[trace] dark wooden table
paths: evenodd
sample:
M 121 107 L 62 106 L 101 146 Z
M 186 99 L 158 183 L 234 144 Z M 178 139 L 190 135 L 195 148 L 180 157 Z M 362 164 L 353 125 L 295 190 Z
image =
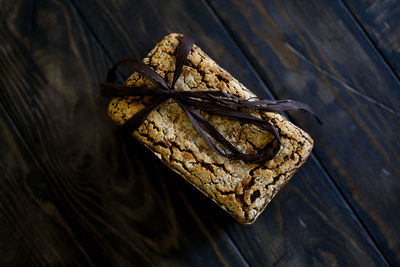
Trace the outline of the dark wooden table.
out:
M 38 265 L 161 266 L 285 266 L 292 265 L 373 266 L 400 265 L 400 1 L 349 0 L 337 1 L 325 0 L 303 1 L 181 0 L 109 1 L 87 0 L 1 0 L 0 51 L 0 266 Z M 315 141 L 315 149 L 309 160 L 266 209 L 253 226 L 242 226 L 163 164 L 140 144 L 120 131 L 105 114 L 107 100 L 100 98 L 98 84 L 104 80 L 107 69 L 118 59 L 132 57 L 141 58 L 165 35 L 172 32 L 191 33 L 200 47 L 246 86 L 264 98 L 291 98 L 310 104 L 324 120 L 322 127 L 309 116 L 299 113 L 288 113 L 289 118 L 309 132 Z

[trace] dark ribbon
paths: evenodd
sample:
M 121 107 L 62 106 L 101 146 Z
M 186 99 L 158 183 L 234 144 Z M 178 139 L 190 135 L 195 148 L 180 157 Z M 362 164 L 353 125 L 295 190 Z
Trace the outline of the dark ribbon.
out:
M 175 90 L 175 83 L 180 75 L 185 61 L 193 45 L 193 40 L 189 37 L 186 34 L 181 41 L 177 52 L 174 76 L 171 86 L 155 71 L 150 67 L 142 62 L 134 59 L 130 59 L 119 61 L 109 71 L 107 77 L 107 83 L 101 83 L 101 96 L 106 97 L 147 96 L 155 96 L 154 103 L 148 105 L 134 115 L 124 123 L 122 127 L 131 132 L 138 128 L 147 117 L 152 110 L 168 99 L 173 99 L 185 112 L 199 134 L 212 149 L 216 153 L 232 160 L 242 160 L 246 162 L 257 163 L 264 163 L 273 158 L 278 152 L 280 148 L 281 142 L 279 133 L 275 127 L 270 123 L 241 110 L 240 108 L 273 112 L 281 112 L 291 110 L 304 110 L 314 115 L 320 124 L 321 123 L 319 119 L 308 105 L 298 102 L 290 100 L 261 100 L 249 101 L 255 97 L 248 99 L 242 99 L 234 95 L 225 93 L 221 91 L 179 91 Z M 252 124 L 271 133 L 275 138 L 277 145 L 273 146 L 267 146 L 262 150 L 254 154 L 242 153 L 216 130 L 196 109 L 204 111 L 208 113 L 222 116 L 248 124 Z M 132 72 L 136 72 L 150 81 L 155 84 L 155 88 L 150 88 L 142 86 L 130 86 L 122 84 L 110 83 L 116 80 L 116 71 L 119 66 L 127 66 Z

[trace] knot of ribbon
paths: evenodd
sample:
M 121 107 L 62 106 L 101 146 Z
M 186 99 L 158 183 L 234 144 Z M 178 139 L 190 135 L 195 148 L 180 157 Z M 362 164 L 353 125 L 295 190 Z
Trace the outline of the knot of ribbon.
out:
M 220 91 L 181 91 L 175 90 L 175 85 L 182 71 L 183 66 L 191 50 L 194 43 L 192 39 L 186 34 L 182 39 L 177 50 L 175 70 L 171 86 L 154 70 L 149 66 L 140 61 L 133 59 L 122 60 L 116 63 L 109 71 L 107 77 L 107 82 L 101 84 L 101 96 L 109 98 L 131 96 L 155 96 L 154 102 L 146 106 L 126 121 L 121 127 L 131 132 L 137 129 L 144 121 L 152 110 L 168 99 L 173 99 L 184 111 L 199 134 L 214 152 L 229 159 L 236 160 L 241 160 L 245 162 L 262 164 L 269 160 L 273 159 L 279 151 L 281 143 L 280 134 L 274 125 L 264 120 L 250 114 L 241 109 L 246 109 L 273 112 L 283 112 L 289 110 L 304 110 L 314 115 L 319 123 L 321 123 L 319 119 L 308 105 L 291 100 L 259 100 L 249 101 L 255 98 L 243 99 L 231 94 Z M 205 119 L 197 110 L 201 110 L 211 114 L 223 116 L 247 124 L 251 124 L 269 132 L 274 136 L 276 145 L 273 146 L 268 145 L 255 153 L 245 153 L 241 152 L 230 142 L 217 131 L 212 124 Z M 135 86 L 115 83 L 111 83 L 116 80 L 116 72 L 119 66 L 124 66 L 146 78 L 153 83 L 156 87 Z

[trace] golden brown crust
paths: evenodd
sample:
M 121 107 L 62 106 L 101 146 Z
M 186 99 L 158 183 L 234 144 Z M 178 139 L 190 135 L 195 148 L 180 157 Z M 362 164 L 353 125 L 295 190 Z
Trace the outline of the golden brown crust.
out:
M 224 209 L 240 222 L 244 224 L 252 223 L 276 194 L 306 160 L 313 147 L 313 141 L 308 134 L 287 120 L 281 114 L 265 112 L 252 112 L 256 116 L 261 117 L 272 123 L 278 128 L 282 138 L 282 146 L 276 157 L 262 166 L 254 164 L 248 164 L 239 160 L 231 160 L 215 154 L 198 134 L 182 109 L 172 100 L 168 100 L 152 111 L 142 125 L 132 135 L 141 142 L 158 156 L 165 164 L 183 177 Z M 226 71 L 221 68 L 198 47 L 194 45 L 175 87 L 179 90 L 221 90 L 245 98 L 256 96 L 235 79 Z M 253 153 L 271 143 L 273 138 L 269 133 L 251 125 L 246 125 L 223 117 L 202 113 L 218 131 L 237 147 L 242 152 Z M 175 65 L 175 51 L 182 37 L 180 34 L 170 34 L 154 47 L 143 61 L 148 64 L 171 84 Z M 125 98 L 114 98 L 110 103 L 108 109 L 109 116 L 118 124 L 122 124 L 152 100 L 148 97 L 127 97 Z M 153 86 L 150 82 L 135 73 L 128 78 L 125 84 Z

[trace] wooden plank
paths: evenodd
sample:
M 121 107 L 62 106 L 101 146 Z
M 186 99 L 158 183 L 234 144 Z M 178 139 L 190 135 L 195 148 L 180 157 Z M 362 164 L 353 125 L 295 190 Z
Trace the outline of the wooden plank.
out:
M 354 0 L 350 1 L 344 1 L 345 6 L 350 9 L 351 14 L 354 15 L 362 28 L 372 40 L 376 46 L 383 55 L 385 59 L 395 72 L 398 78 L 400 75 L 400 16 L 400 8 L 399 1 L 395 0 L 378 1 L 368 0 Z
M 309 129 L 316 142 L 316 154 L 346 197 L 391 264 L 400 263 L 400 214 L 393 211 L 399 209 L 400 197 L 400 144 L 398 134 L 400 130 L 399 102 L 400 98 L 400 86 L 396 79 L 388 70 L 382 60 L 340 3 L 332 1 L 309 1 L 301 3 L 297 1 L 258 1 L 251 5 L 239 1 L 211 1 L 212 6 L 237 42 L 245 51 L 246 55 L 278 98 L 293 98 L 310 104 L 322 117 L 325 124 L 319 127 L 311 118 L 292 113 L 294 119 Z
M 253 226 L 243 227 L 228 220 L 219 222 L 219 212 L 210 215 L 211 225 L 215 222 L 228 229 L 230 235 L 251 265 L 258 265 L 262 266 L 274 264 L 279 265 L 317 263 L 351 265 L 384 265 L 385 263 L 365 232 L 326 175 L 314 159 L 311 159 L 294 179 L 272 203 Z M 200 46 L 220 64 L 228 69 L 236 77 L 259 94 L 267 95 L 267 90 L 256 76 L 238 49 L 204 6 L 200 3 L 192 1 L 172 1 L 167 3 L 153 0 L 136 3 L 109 1 L 105 4 L 100 1 L 75 1 L 75 3 L 103 45 L 114 60 L 130 57 L 142 57 L 166 34 L 172 32 L 191 32 Z M 194 205 L 195 210 L 204 209 L 203 204 Z M 135 15 L 131 15 L 134 9 Z
M 0 106 L 0 201 L 0 237 L 1 251 L 0 262 L 1 266 L 43 265 L 61 261 L 72 264 L 78 260 L 83 263 L 88 263 L 87 253 L 76 246 L 76 238 L 65 228 L 58 229 L 59 222 L 64 220 L 59 216 L 59 211 L 53 203 L 57 202 L 57 197 L 46 182 L 48 177 L 43 173 L 18 134 L 16 133 L 12 123 L 6 115 L 6 111 Z
M 88 33 L 70 4 L 59 1 L 35 1 L 31 7 L 27 1 L 2 1 L 1 17 L 4 21 L 0 27 L 0 39 L 5 40 L 0 51 L 0 100 L 6 107 L 0 110 L 0 200 L 0 266 L 41 265 L 103 265 L 116 266 L 127 265 L 146 266 L 150 265 L 193 266 L 213 265 L 218 266 L 234 265 L 247 266 L 225 232 L 219 226 L 205 226 L 201 216 L 209 213 L 193 211 L 192 204 L 177 192 L 184 191 L 191 193 L 190 200 L 194 203 L 196 198 L 201 198 L 201 193 L 189 187 L 171 171 L 162 165 L 153 155 L 132 139 L 120 134 L 105 115 L 106 101 L 99 98 L 98 83 L 102 78 L 109 63 L 93 37 Z M 10 123 L 3 121 L 6 110 L 22 134 L 20 139 Z M 23 139 L 31 150 L 26 149 Z

